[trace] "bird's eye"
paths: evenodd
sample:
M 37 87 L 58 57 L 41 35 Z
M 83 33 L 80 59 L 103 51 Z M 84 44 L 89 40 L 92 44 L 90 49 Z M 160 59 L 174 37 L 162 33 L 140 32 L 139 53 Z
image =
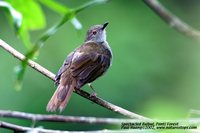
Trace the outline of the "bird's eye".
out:
M 93 31 L 93 33 L 92 31 L 93 35 L 96 35 L 97 31 Z

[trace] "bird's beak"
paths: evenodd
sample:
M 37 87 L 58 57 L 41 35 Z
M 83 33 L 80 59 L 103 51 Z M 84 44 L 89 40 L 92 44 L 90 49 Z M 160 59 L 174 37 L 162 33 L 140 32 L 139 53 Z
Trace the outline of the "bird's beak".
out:
M 104 30 L 107 26 L 109 23 L 107 22 L 102 25 L 102 30 Z

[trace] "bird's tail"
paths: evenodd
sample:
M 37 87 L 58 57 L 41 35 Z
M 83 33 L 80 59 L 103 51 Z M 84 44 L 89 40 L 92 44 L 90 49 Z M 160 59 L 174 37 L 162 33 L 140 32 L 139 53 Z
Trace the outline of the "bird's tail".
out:
M 61 113 L 66 106 L 69 101 L 70 98 L 74 89 L 74 83 L 72 82 L 73 83 L 68 83 L 68 84 L 64 86 L 65 85 L 59 84 L 59 85 L 54 93 L 47 106 L 46 110 L 49 112 L 53 112 L 57 110 L 58 108 Z

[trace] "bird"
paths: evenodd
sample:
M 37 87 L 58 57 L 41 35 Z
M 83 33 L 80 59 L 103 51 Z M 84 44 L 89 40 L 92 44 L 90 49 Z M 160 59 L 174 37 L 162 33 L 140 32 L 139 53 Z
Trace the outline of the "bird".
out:
M 81 45 L 68 55 L 63 64 L 57 73 L 55 77 L 55 83 L 57 86 L 57 88 L 47 105 L 46 110 L 49 112 L 54 112 L 58 110 L 62 112 L 67 105 L 69 101 L 73 91 L 76 89 L 80 89 L 86 84 L 88 84 L 93 89 L 91 85 L 91 83 L 104 74 L 112 64 L 112 51 L 107 41 L 106 40 L 106 30 L 105 30 L 108 24 L 108 22 L 104 23 L 105 24 L 91 26 L 87 32 L 86 37 L 86 38 L 83 44 Z

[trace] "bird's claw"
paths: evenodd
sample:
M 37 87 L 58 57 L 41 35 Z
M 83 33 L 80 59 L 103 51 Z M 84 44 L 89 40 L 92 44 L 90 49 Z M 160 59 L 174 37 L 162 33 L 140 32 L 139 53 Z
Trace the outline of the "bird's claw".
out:
M 94 93 L 90 94 L 90 97 L 95 97 L 96 98 L 97 97 L 97 93 L 93 92 Z

